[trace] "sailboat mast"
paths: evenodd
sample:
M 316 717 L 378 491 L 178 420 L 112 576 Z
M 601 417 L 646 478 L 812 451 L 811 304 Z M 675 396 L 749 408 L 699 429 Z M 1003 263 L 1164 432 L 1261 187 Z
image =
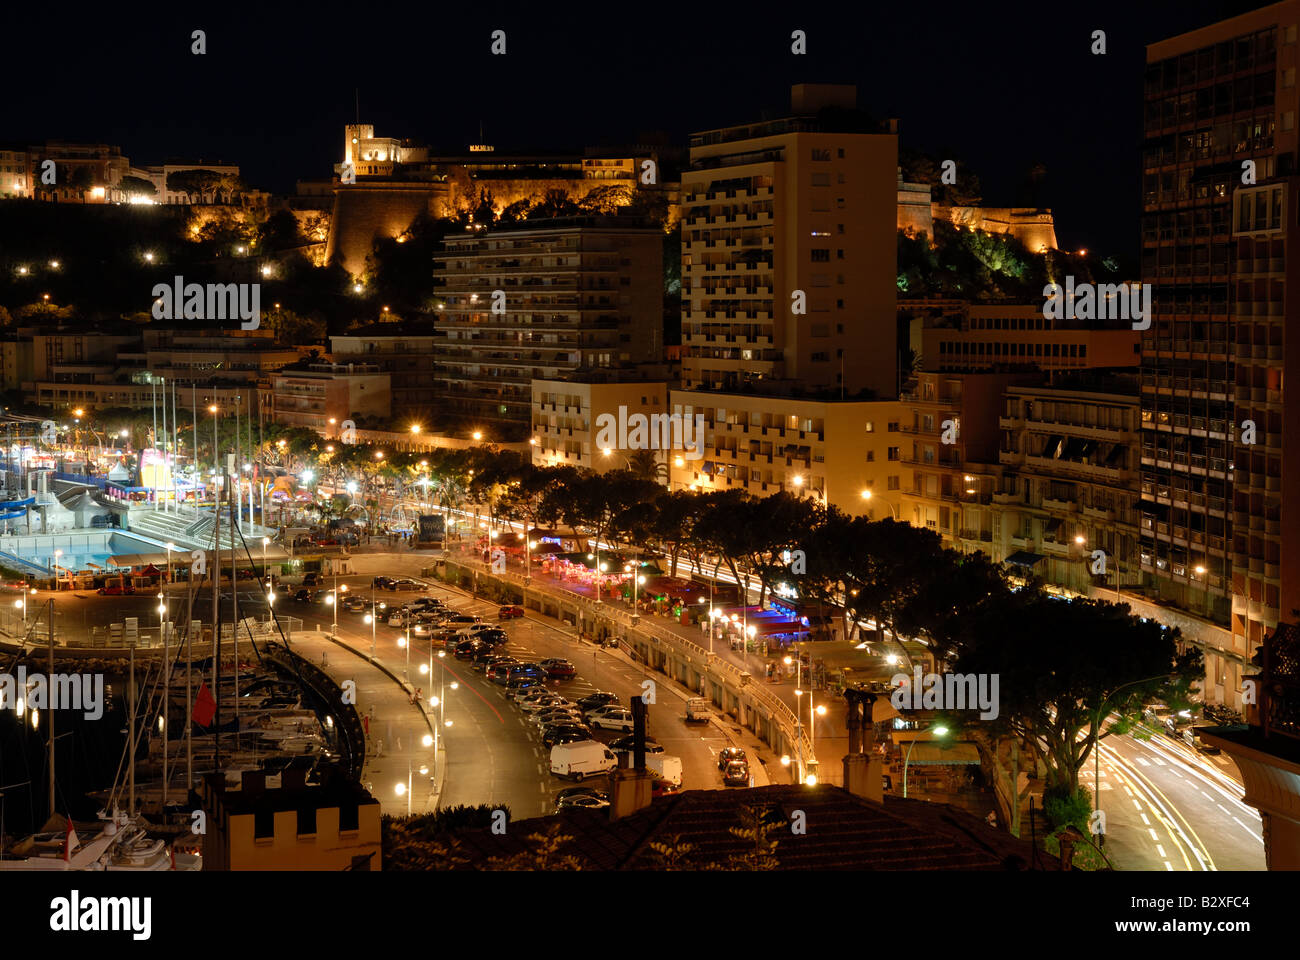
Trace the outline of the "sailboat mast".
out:
M 161 416 L 162 432 L 162 456 L 164 467 L 167 462 L 167 441 L 168 437 L 167 424 L 167 404 L 166 400 L 167 388 L 166 377 L 161 378 L 162 394 Z M 168 509 L 165 497 L 162 501 L 162 505 L 164 512 Z M 155 489 L 157 489 L 157 470 L 155 466 Z M 155 507 L 160 496 L 155 492 Z
M 50 816 L 54 816 L 56 801 L 55 757 L 55 718 L 56 710 L 50 709 L 46 711 L 48 719 L 49 753 L 49 794 Z M 48 602 L 48 622 L 47 627 L 48 635 L 49 657 L 48 674 L 50 683 L 54 683 L 54 603 L 51 597 Z
M 129 807 L 128 812 L 133 816 L 135 812 L 135 765 L 137 744 L 136 739 L 136 694 L 135 671 L 135 642 L 132 641 L 130 649 L 128 692 L 129 710 L 129 747 L 130 751 L 129 774 Z
M 232 515 L 231 538 L 232 543 L 231 556 L 232 596 L 232 631 L 234 638 L 234 661 L 233 686 L 235 701 L 235 750 L 239 749 L 239 670 L 240 664 L 239 649 L 238 585 L 235 536 L 237 528 L 234 518 L 234 512 L 239 509 L 239 500 L 237 495 L 231 502 Z
M 165 818 L 167 799 L 169 769 L 168 765 L 169 743 L 169 683 L 171 671 L 170 667 L 168 634 L 164 611 L 165 599 L 160 601 L 160 630 L 162 637 L 164 654 L 162 663 L 163 667 L 163 696 L 160 712 L 163 749 L 162 766 L 162 798 L 161 813 Z
M 213 694 L 216 704 L 214 717 L 215 771 L 220 772 L 220 627 L 219 604 L 219 583 L 221 575 L 221 568 L 219 555 L 220 517 L 221 510 L 220 493 L 221 488 L 217 487 L 214 491 L 214 518 L 213 539 L 214 545 L 212 562 L 210 568 L 213 584 L 213 608 L 212 612 L 213 630 Z M 218 461 L 216 418 L 214 414 L 214 461 Z M 214 474 L 214 484 L 220 471 L 219 461 Z

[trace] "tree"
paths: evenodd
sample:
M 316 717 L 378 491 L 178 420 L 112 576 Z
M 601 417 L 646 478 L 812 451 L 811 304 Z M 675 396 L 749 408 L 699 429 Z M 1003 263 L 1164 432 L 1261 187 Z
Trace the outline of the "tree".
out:
M 615 215 L 631 205 L 633 192 L 628 186 L 619 184 L 602 184 L 589 190 L 577 204 L 578 210 L 587 214 Z
M 170 172 L 166 178 L 166 187 L 168 191 L 184 194 L 190 204 L 194 204 L 196 196 L 200 202 L 209 202 L 215 192 L 226 180 L 225 175 L 206 169 L 190 169 Z
M 153 182 L 144 178 L 133 176 L 124 176 L 118 186 L 129 198 L 140 197 L 151 199 L 156 196 L 157 190 Z
M 513 871 L 577 871 L 589 868 L 589 864 L 580 856 L 562 853 L 562 849 L 573 841 L 573 837 L 562 832 L 564 824 L 557 822 L 547 827 L 545 832 L 529 834 L 524 841 L 529 845 L 525 850 L 509 856 L 488 858 L 486 868 L 490 870 Z
M 67 178 L 67 184 L 76 194 L 84 204 L 87 194 L 94 184 L 96 175 L 91 167 L 83 165 L 73 167 Z
M 481 224 L 492 224 L 496 219 L 494 208 L 494 199 L 492 193 L 485 188 L 480 188 L 479 200 L 471 212 L 472 223 Z
M 297 219 L 290 210 L 279 210 L 269 216 L 258 228 L 258 235 L 262 250 L 267 251 L 282 250 L 297 247 L 304 242 L 300 233 Z
M 528 219 L 547 219 L 573 216 L 581 212 L 578 206 L 566 190 L 559 188 L 552 188 L 547 190 L 540 201 L 529 211 Z
M 948 721 L 969 732 L 995 775 L 995 786 L 1007 823 L 1016 819 L 1007 805 L 1014 795 L 1015 772 L 1006 769 L 1007 761 L 1019 762 L 1020 754 L 1003 743 L 1008 737 L 1021 743 L 1046 774 L 1046 795 L 1057 799 L 1068 809 L 1079 795 L 1079 773 L 1103 737 L 1129 731 L 1139 718 L 1142 704 L 1150 699 L 1184 696 L 1203 670 L 1200 651 L 1179 652 L 1179 631 L 1132 615 L 1128 606 L 1081 598 L 1065 601 L 1029 587 L 1014 593 L 1009 591 L 965 616 L 949 633 L 947 661 L 955 672 L 998 679 L 997 726 L 968 714 L 954 715 Z

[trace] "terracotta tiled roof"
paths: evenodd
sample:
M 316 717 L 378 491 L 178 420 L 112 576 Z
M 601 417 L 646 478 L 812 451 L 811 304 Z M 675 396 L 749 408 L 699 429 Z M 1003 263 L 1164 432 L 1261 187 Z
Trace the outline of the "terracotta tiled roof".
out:
M 681 842 L 695 845 L 688 858 L 692 864 L 723 862 L 752 848 L 752 843 L 732 835 L 729 828 L 738 826 L 740 809 L 746 805 L 761 806 L 784 825 L 769 836 L 779 841 L 774 853 L 780 870 L 980 870 L 1029 869 L 1031 846 L 954 807 L 924 801 L 889 798 L 882 804 L 868 801 L 837 787 L 821 786 L 811 789 L 791 784 L 746 789 L 690 791 L 666 797 L 624 819 L 612 823 L 604 811 L 569 809 L 550 816 L 512 822 L 505 835 L 495 836 L 479 829 L 458 833 L 473 868 L 491 856 L 506 857 L 531 847 L 527 838 L 562 822 L 562 833 L 574 839 L 559 852 L 575 855 L 597 870 L 646 870 L 659 868 L 649 844 L 679 835 Z M 1060 870 L 1058 860 L 1040 853 L 1035 869 Z M 797 811 L 802 811 L 803 833 L 791 830 Z

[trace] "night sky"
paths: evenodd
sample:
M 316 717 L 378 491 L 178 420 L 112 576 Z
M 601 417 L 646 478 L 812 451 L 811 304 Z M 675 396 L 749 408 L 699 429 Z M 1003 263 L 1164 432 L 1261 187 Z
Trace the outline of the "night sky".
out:
M 788 85 L 797 81 L 857 82 L 860 107 L 877 117 L 899 117 L 902 145 L 964 160 L 982 180 L 986 205 L 1016 205 L 1031 166 L 1046 165 L 1045 202 L 1054 208 L 1060 244 L 1133 258 L 1137 250 L 1138 157 L 1144 45 L 1263 4 L 1226 0 L 1133 0 L 1065 4 L 1017 3 L 635 3 L 351 4 L 345 7 L 204 4 L 188 14 L 166 3 L 139 9 L 99 5 L 84 12 L 49 4 L 18 4 L 7 7 L 0 33 L 0 57 L 7 79 L 0 140 L 40 142 L 48 138 L 118 144 L 135 164 L 174 158 L 236 161 L 250 185 L 290 193 L 297 178 L 325 178 L 341 155 L 343 124 L 354 118 L 357 87 L 363 122 L 375 123 L 376 131 L 457 152 L 480 137 L 502 149 L 567 147 L 632 140 L 645 131 L 665 131 L 684 144 L 687 132 L 757 119 L 765 109 L 788 107 Z M 808 55 L 790 55 L 790 32 L 797 27 L 808 32 Z M 507 56 L 489 55 L 490 33 L 507 30 Z M 1107 56 L 1089 54 L 1093 29 L 1107 31 Z M 190 31 L 207 31 L 207 55 L 191 55 Z

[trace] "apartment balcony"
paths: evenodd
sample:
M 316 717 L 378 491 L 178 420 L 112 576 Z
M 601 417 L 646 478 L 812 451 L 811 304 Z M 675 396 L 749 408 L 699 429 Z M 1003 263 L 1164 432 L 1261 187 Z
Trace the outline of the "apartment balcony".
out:
M 1014 504 L 1023 504 L 1023 495 L 1016 493 L 996 492 L 991 495 L 992 503 L 1005 505 Z
M 1114 517 L 1114 511 L 1110 509 L 1096 508 L 1085 505 L 1081 507 L 1081 512 L 1084 517 L 1102 521 L 1111 521 Z
M 1018 416 L 1013 417 L 1007 416 L 1001 416 L 999 419 L 999 427 L 1003 429 L 1012 429 L 1020 427 L 1024 422 L 1022 418 Z
M 1073 502 L 1062 500 L 1047 498 L 1042 499 L 1042 507 L 1049 511 L 1067 513 L 1074 513 L 1076 506 Z

